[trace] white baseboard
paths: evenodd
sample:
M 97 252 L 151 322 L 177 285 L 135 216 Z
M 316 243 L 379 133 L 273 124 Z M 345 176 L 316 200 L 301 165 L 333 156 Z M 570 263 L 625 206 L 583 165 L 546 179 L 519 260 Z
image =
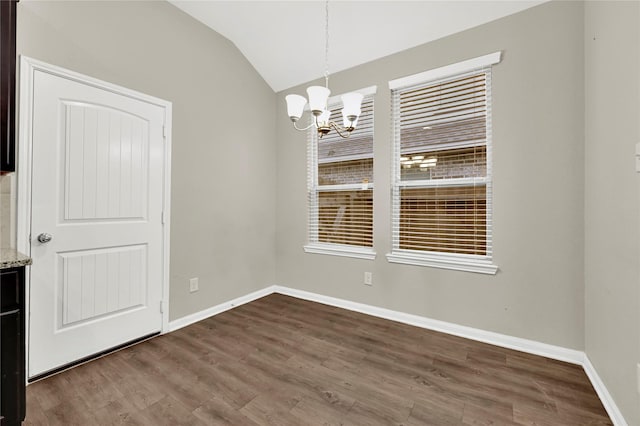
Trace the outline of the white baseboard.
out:
M 250 302 L 273 293 L 275 286 L 272 286 L 265 288 L 220 304 L 175 320 L 169 322 L 169 332 L 171 332 L 192 324 L 236 307 Z
M 591 362 L 585 353 L 583 363 L 583 367 L 595 390 L 613 423 L 616 426 L 628 426 L 628 425 L 623 416 Z
M 420 316 L 354 302 L 276 285 L 275 292 L 306 300 L 317 302 L 403 323 L 427 329 L 441 332 L 490 344 L 533 354 L 571 363 L 581 365 L 584 358 L 584 352 L 529 340 L 451 323 Z
M 588 358 L 584 352 L 530 340 L 455 324 L 420 316 L 359 303 L 282 286 L 273 285 L 249 294 L 170 322 L 168 331 L 173 331 L 268 295 L 273 293 L 277 293 L 341 308 L 381 318 L 395 321 L 427 329 L 441 332 L 469 339 L 545 357 L 582 366 L 615 426 L 629 426 Z

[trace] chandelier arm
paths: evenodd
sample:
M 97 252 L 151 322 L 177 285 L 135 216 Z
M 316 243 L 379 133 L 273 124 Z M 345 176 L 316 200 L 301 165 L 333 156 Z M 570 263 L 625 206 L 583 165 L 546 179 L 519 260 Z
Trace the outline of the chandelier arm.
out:
M 293 122 L 293 125 L 296 130 L 301 131 L 305 131 L 309 129 L 314 126 L 314 123 L 312 123 L 308 126 L 304 128 L 300 128 L 295 124 L 297 123 Z
M 335 122 L 331 121 L 330 123 L 329 121 L 329 126 L 335 130 L 341 137 L 346 139 L 350 137 L 351 131 L 350 131 L 346 128 L 341 128 L 341 126 L 337 125 Z M 346 135 L 341 131 L 342 130 L 347 132 Z

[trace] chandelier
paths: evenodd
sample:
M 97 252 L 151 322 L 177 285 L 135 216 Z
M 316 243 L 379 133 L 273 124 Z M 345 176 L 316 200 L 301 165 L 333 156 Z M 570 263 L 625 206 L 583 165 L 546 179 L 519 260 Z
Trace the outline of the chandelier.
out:
M 305 97 L 295 94 L 290 94 L 285 97 L 287 104 L 287 111 L 295 129 L 301 131 L 305 131 L 315 126 L 320 138 L 328 133 L 333 129 L 343 138 L 348 138 L 352 131 L 356 128 L 358 119 L 361 113 L 361 105 L 363 98 L 362 94 L 355 92 L 345 94 L 341 96 L 343 107 L 342 112 L 343 122 L 342 126 L 330 120 L 331 111 L 329 110 L 327 105 L 330 94 L 329 83 L 328 57 L 329 53 L 329 1 L 327 0 L 325 4 L 325 86 L 311 86 L 307 88 L 309 109 L 313 117 L 312 123 L 308 126 L 304 128 L 299 128 L 295 123 L 302 117 L 307 101 Z

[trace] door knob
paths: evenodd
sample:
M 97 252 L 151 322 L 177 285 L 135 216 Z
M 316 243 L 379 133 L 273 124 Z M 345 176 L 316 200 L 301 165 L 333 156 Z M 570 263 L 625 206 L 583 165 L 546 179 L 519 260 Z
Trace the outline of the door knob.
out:
M 52 240 L 52 235 L 51 235 L 47 233 L 42 233 L 37 236 L 37 240 L 41 243 L 47 243 Z

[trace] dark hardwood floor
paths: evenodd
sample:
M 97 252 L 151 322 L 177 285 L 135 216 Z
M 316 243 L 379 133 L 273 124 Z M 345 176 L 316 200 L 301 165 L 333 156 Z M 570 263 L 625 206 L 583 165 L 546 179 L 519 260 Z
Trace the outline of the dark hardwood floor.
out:
M 160 336 L 32 384 L 27 389 L 27 425 L 99 425 L 122 424 L 160 425 L 390 425 L 612 425 L 603 407 L 581 367 L 285 296 L 274 294 L 169 334 Z

